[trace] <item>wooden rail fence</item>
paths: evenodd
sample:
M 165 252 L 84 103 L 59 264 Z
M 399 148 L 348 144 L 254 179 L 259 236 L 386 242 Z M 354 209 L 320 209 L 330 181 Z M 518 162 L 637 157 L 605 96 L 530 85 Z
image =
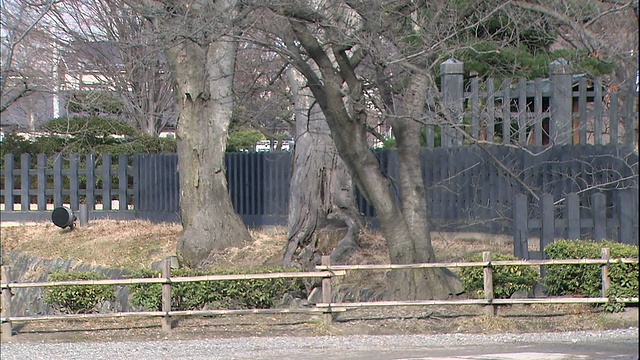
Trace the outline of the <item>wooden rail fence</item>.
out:
M 498 305 L 515 304 L 560 304 L 579 303 L 602 304 L 610 301 L 606 294 L 610 284 L 608 273 L 609 265 L 620 263 L 638 263 L 638 258 L 628 258 L 610 259 L 608 248 L 602 248 L 600 259 L 511 260 L 491 261 L 491 252 L 483 252 L 483 262 L 454 262 L 407 264 L 335 265 L 331 265 L 329 256 L 323 256 L 321 265 L 316 267 L 315 271 L 305 272 L 289 272 L 256 274 L 202 275 L 204 276 L 170 277 L 170 260 L 164 260 L 161 278 L 144 278 L 93 280 L 79 280 L 27 283 L 14 283 L 8 277 L 7 266 L 1 266 L 1 291 L 1 336 L 4 341 L 13 335 L 12 322 L 22 322 L 46 320 L 133 317 L 161 317 L 162 331 L 169 332 L 172 328 L 171 316 L 202 316 L 207 315 L 297 313 L 322 313 L 324 321 L 329 324 L 332 320 L 332 314 L 346 311 L 351 308 L 409 306 L 454 305 L 485 305 L 487 316 L 496 316 Z M 370 270 L 387 270 L 433 268 L 459 268 L 462 267 L 483 267 L 484 289 L 483 299 L 395 301 L 347 302 L 332 302 L 332 277 L 345 276 L 347 271 Z M 249 279 L 265 279 L 268 278 L 322 278 L 322 302 L 311 307 L 299 309 L 249 309 L 185 310 L 179 311 L 171 310 L 171 284 L 182 282 L 211 281 Z M 113 313 L 69 314 L 37 316 L 21 316 L 12 314 L 11 309 L 12 289 L 82 285 L 132 285 L 135 284 L 162 284 L 162 311 L 117 312 Z M 602 284 L 602 296 L 582 298 L 572 297 L 558 297 L 515 299 L 494 299 L 492 269 L 499 266 L 585 265 L 586 264 L 601 264 Z M 615 299 L 626 303 L 639 303 L 638 297 Z

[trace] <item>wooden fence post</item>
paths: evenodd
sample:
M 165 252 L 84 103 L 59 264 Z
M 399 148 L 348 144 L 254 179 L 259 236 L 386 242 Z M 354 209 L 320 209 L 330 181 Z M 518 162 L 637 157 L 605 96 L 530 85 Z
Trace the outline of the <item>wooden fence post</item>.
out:
M 162 319 L 162 332 L 170 332 L 172 327 L 171 324 L 171 320 L 169 314 L 171 310 L 171 293 L 170 274 L 171 266 L 170 259 L 165 259 L 163 262 L 162 277 L 166 279 L 167 283 L 162 283 L 162 310 L 165 314 Z
M 601 268 L 602 290 L 602 297 L 608 297 L 607 293 L 608 289 L 610 286 L 610 279 L 608 274 L 609 270 L 609 266 L 607 261 L 607 263 L 603 264 Z M 608 248 L 601 248 L 601 258 L 604 259 L 609 260 L 610 258 L 610 249 Z
M 462 135 L 453 127 L 462 123 L 462 102 L 464 95 L 464 68 L 464 63 L 455 59 L 448 59 L 441 64 L 440 67 L 442 90 L 442 98 L 445 103 L 455 124 L 446 125 L 442 127 L 441 140 L 441 147 L 447 147 L 458 146 L 462 145 Z
M 560 58 L 554 61 L 549 64 L 549 75 L 551 82 L 551 88 L 550 111 L 551 115 L 550 124 L 550 144 L 559 144 L 557 145 L 571 144 L 572 140 L 572 122 L 571 118 L 572 106 L 572 75 L 571 67 L 565 59 Z
M 330 325 L 332 322 L 331 304 L 332 296 L 332 290 L 331 277 L 326 277 L 322 279 L 322 299 L 323 303 L 328 304 L 327 310 L 323 315 L 323 320 L 325 325 Z M 321 264 L 327 267 L 327 271 L 331 271 L 330 270 L 331 263 L 330 258 L 331 257 L 326 255 L 321 257 Z
M 82 227 L 86 227 L 88 223 L 88 210 L 87 205 L 86 203 L 82 203 L 80 204 L 79 205 L 79 226 Z
M 12 326 L 9 318 L 11 315 L 11 298 L 12 294 L 9 288 L 2 288 L 0 300 L 1 300 L 0 307 L 1 305 L 0 314 L 1 318 L 2 316 L 1 333 L 1 340 L 7 340 L 12 337 Z M 9 268 L 6 266 L 1 266 L 0 270 L 0 274 L 1 282 L 4 283 L 9 284 L 10 280 L 9 275 Z
M 494 299 L 493 284 L 492 274 L 491 257 L 491 252 L 486 251 L 482 253 L 482 258 L 483 262 L 489 262 L 489 264 L 483 267 L 484 291 L 484 299 L 491 301 Z M 496 305 L 490 304 L 485 307 L 487 316 L 492 317 L 496 315 L 497 311 Z

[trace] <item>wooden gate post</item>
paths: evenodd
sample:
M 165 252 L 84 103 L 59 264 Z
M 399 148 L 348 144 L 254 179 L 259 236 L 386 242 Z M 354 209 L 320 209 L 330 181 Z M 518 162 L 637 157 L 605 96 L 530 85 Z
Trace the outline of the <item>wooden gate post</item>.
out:
M 11 299 L 12 295 L 9 287 L 2 287 L 1 291 L 0 304 L 1 307 L 0 312 L 0 316 L 2 317 L 1 332 L 1 339 L 6 341 L 12 337 L 12 327 L 11 323 L 9 319 L 11 315 Z M 0 271 L 0 282 L 4 285 L 8 285 L 10 281 L 9 274 L 9 268 L 6 266 L 1 266 Z
M 609 266 L 607 261 L 607 263 L 603 264 L 601 268 L 602 290 L 602 297 L 608 297 L 607 293 L 608 289 L 610 286 L 610 279 L 608 274 L 609 270 Z M 601 248 L 601 258 L 604 259 L 609 260 L 610 258 L 610 249 L 608 248 Z
M 323 320 L 325 325 L 328 325 L 332 323 L 331 303 L 332 297 L 332 292 L 331 277 L 326 277 L 322 279 L 322 299 L 323 303 L 327 304 L 327 310 L 323 314 Z M 331 265 L 330 256 L 322 256 L 321 261 L 322 266 L 326 266 L 328 271 Z
M 487 251 L 482 253 L 482 258 L 483 262 L 489 262 L 489 264 L 483 267 L 484 291 L 484 299 L 490 302 L 494 299 L 493 285 L 492 274 L 491 257 L 491 253 Z M 495 305 L 490 304 L 485 307 L 486 315 L 490 317 L 494 317 L 497 313 L 497 309 Z
M 170 259 L 166 259 L 163 261 L 162 276 L 167 282 L 162 284 L 162 310 L 165 314 L 162 319 L 162 332 L 170 332 L 172 327 L 171 326 L 171 319 L 169 313 L 171 310 L 171 291 L 170 276 L 171 264 Z

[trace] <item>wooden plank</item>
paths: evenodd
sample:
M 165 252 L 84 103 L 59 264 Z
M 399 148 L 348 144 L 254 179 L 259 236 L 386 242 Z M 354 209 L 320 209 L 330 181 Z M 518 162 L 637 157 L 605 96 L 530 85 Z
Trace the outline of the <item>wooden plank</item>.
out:
M 21 154 L 20 182 L 21 186 L 20 191 L 20 195 L 21 211 L 30 211 L 30 198 L 29 193 L 31 185 L 30 177 L 29 172 L 31 164 L 30 165 L 31 159 L 30 154 L 26 153 Z
M 45 211 L 47 202 L 46 198 L 47 182 L 46 174 L 47 164 L 47 159 L 46 154 L 41 153 L 37 155 L 37 207 L 38 211 Z
M 53 175 L 54 181 L 53 196 L 54 206 L 55 208 L 59 207 L 63 205 L 62 186 L 63 188 L 63 176 L 62 172 L 63 164 L 63 159 L 61 154 L 56 154 L 54 160 Z
M 587 85 L 585 77 L 581 77 L 578 84 L 579 88 L 578 103 L 578 144 L 587 144 L 586 130 L 587 128 Z
M 524 77 L 520 77 L 519 82 L 519 88 L 518 111 L 518 140 L 520 145 L 525 146 L 527 143 L 527 138 L 526 133 L 527 129 L 527 82 Z
M 599 241 L 606 238 L 606 196 L 601 193 L 596 193 L 592 195 L 592 200 L 591 204 L 593 217 L 594 221 L 593 232 L 594 240 Z
M 487 94 L 487 108 L 486 131 L 486 140 L 490 142 L 495 141 L 495 93 L 494 78 L 488 78 L 486 82 Z
M 485 153 L 480 153 L 479 160 L 479 164 L 480 166 L 478 170 L 479 174 L 477 180 L 477 184 L 479 188 L 480 194 L 480 200 L 479 205 L 481 208 L 478 214 L 482 219 L 489 219 L 491 215 L 490 205 L 490 194 L 489 190 L 491 185 L 489 172 L 491 167 L 490 165 L 490 161 Z
M 633 147 L 637 138 L 637 128 L 634 129 L 634 119 L 636 119 L 635 113 L 637 114 L 635 106 L 636 101 L 635 100 L 637 93 L 635 89 L 637 85 L 634 81 L 629 81 L 627 91 L 625 105 L 625 129 L 624 144 L 628 147 Z
M 85 200 L 89 211 L 95 210 L 95 189 L 96 185 L 95 170 L 95 154 L 91 153 L 86 155 L 86 162 L 85 166 L 86 178 L 86 198 Z
M 118 190 L 119 210 L 123 211 L 128 209 L 128 198 L 127 194 L 128 184 L 128 173 L 127 169 L 128 163 L 128 156 L 125 154 L 120 154 L 118 157 Z
M 5 175 L 4 183 L 4 202 L 5 206 L 4 211 L 14 211 L 14 192 L 13 194 L 14 186 L 14 169 L 15 165 L 14 160 L 14 155 L 10 153 L 6 153 L 4 157 L 4 163 L 5 167 L 4 171 Z
M 435 143 L 434 139 L 435 139 L 434 129 L 434 125 L 430 124 L 426 125 L 426 147 L 430 148 L 434 148 L 435 147 Z
M 598 145 L 602 144 L 603 105 L 602 83 L 600 77 L 596 77 L 594 80 L 594 144 Z
M 618 105 L 619 107 L 618 100 L 618 93 L 613 91 L 610 95 L 610 139 L 609 144 L 617 144 L 619 140 L 618 137 L 618 128 L 619 122 Z
M 448 177 L 447 185 L 448 189 L 447 194 L 447 205 L 446 203 L 447 211 L 447 220 L 452 219 L 456 219 L 456 208 L 457 206 L 456 201 L 458 196 L 456 192 L 457 192 L 456 182 L 458 181 L 458 177 L 456 171 L 456 165 L 459 162 L 453 161 L 446 161 L 448 170 L 447 179 Z M 448 159 L 454 158 L 458 151 L 458 148 L 450 148 L 448 152 Z
M 527 195 L 523 194 L 516 194 L 514 199 L 513 216 L 513 230 L 514 256 L 525 259 L 529 259 L 528 242 L 528 204 Z
M 540 248 L 543 252 L 546 245 L 553 243 L 555 238 L 555 224 L 554 203 L 554 199 L 553 195 L 549 194 L 545 194 L 540 197 L 541 209 L 541 216 L 542 226 L 540 240 Z
M 479 104 L 479 87 L 478 76 L 471 77 L 470 86 L 471 94 L 470 98 L 471 112 L 471 126 L 470 133 L 473 139 L 479 139 L 479 119 L 480 115 Z
M 537 77 L 534 81 L 534 88 L 535 92 L 534 105 L 535 116 L 534 129 L 534 141 L 536 146 L 542 146 L 543 131 L 542 124 L 543 115 L 542 112 L 542 107 L 543 103 L 542 98 L 542 79 Z
M 580 238 L 580 201 L 579 196 L 575 193 L 571 193 L 566 195 L 565 202 L 566 202 L 565 209 L 565 215 L 567 219 L 567 239 L 575 240 Z
M 79 211 L 79 159 L 78 154 L 71 154 L 69 157 L 69 173 L 70 195 L 70 208 L 74 211 Z
M 111 210 L 111 173 L 112 159 L 110 154 L 103 154 L 102 157 L 102 202 L 103 210 Z
M 133 161 L 133 208 L 137 211 L 141 209 L 140 205 L 140 188 L 141 168 L 141 154 L 134 154 Z
M 504 78 L 501 85 L 502 97 L 502 144 L 510 144 L 511 130 L 511 112 L 510 107 L 511 95 L 510 90 L 511 78 Z

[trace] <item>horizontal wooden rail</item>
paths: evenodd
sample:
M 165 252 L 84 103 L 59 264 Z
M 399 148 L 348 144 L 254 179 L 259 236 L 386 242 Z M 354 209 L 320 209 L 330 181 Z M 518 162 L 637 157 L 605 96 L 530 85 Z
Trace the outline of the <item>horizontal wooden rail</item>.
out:
M 208 275 L 184 277 L 160 278 L 142 278 L 120 279 L 73 280 L 26 283 L 1 283 L 0 288 L 7 289 L 66 286 L 83 285 L 124 285 L 147 284 L 161 284 L 185 282 L 212 281 L 235 280 L 265 279 L 280 278 L 318 278 L 334 276 L 341 276 L 345 275 L 345 271 L 341 270 L 335 271 L 295 272 L 262 273 L 264 274 L 232 274 Z
M 3 322 L 7 321 L 16 322 L 42 321 L 63 320 L 75 320 L 105 318 L 145 317 L 165 317 L 167 313 L 160 311 L 144 311 L 140 312 L 126 312 L 104 313 L 74 314 L 45 315 L 35 316 L 23 316 L 4 318 L 0 319 Z M 263 314 L 282 314 L 315 313 L 324 313 L 327 311 L 324 307 L 316 306 L 303 308 L 269 309 L 233 309 L 187 310 L 169 311 L 168 316 L 200 316 L 223 315 Z M 331 312 L 344 312 L 347 308 L 331 306 Z
M 387 301 L 355 302 L 323 303 L 315 304 L 319 308 L 355 308 L 378 307 L 401 306 L 421 306 L 444 305 L 499 305 L 522 304 L 558 304 L 581 303 L 589 304 L 606 303 L 611 299 L 604 297 L 591 297 L 587 298 L 565 297 L 551 297 L 549 298 L 534 298 L 512 299 L 472 299 L 450 300 L 430 300 L 408 301 Z M 625 298 L 615 299 L 615 301 L 627 303 L 636 303 L 640 300 L 637 298 Z
M 503 260 L 476 262 L 453 262 L 431 263 L 401 264 L 378 264 L 356 265 L 346 265 L 316 266 L 316 270 L 329 270 L 333 271 L 344 270 L 381 270 L 404 269 L 439 268 L 479 267 L 492 266 L 528 266 L 551 265 L 570 265 L 593 264 L 637 263 L 639 258 L 620 258 L 618 259 L 558 259 L 536 260 Z

